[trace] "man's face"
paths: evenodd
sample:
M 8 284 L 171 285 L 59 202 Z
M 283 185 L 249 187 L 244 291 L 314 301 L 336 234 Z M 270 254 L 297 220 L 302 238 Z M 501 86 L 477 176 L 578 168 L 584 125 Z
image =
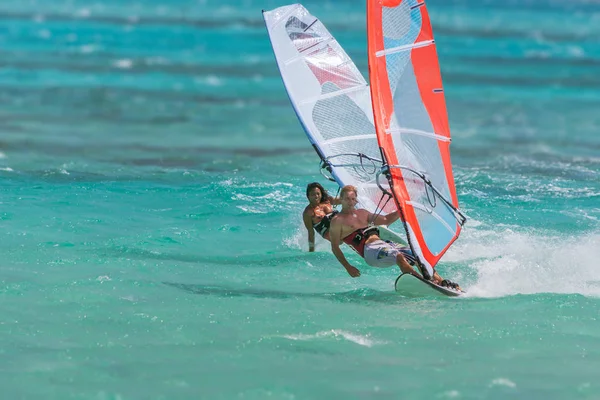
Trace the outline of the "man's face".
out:
M 348 191 L 350 192 L 345 192 L 341 197 L 341 202 L 343 207 L 350 208 L 354 208 L 358 202 L 356 193 L 352 191 Z

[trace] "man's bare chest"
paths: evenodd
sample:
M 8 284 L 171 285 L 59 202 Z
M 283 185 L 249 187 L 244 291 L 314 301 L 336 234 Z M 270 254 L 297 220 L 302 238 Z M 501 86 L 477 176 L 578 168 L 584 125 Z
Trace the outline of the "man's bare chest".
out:
M 344 237 L 359 229 L 365 228 L 368 224 L 367 218 L 362 216 L 363 215 L 352 213 L 354 214 L 340 215 L 341 219 L 342 227 L 342 236 Z

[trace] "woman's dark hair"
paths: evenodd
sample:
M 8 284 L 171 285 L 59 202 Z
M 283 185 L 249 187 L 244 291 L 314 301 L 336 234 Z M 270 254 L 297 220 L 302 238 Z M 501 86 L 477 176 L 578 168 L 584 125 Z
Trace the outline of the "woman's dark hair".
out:
M 331 197 L 326 190 L 321 184 L 317 182 L 314 182 L 307 185 L 306 193 L 306 197 L 309 198 L 310 193 L 314 188 L 318 188 L 321 192 L 322 196 L 321 199 L 321 203 L 331 202 Z

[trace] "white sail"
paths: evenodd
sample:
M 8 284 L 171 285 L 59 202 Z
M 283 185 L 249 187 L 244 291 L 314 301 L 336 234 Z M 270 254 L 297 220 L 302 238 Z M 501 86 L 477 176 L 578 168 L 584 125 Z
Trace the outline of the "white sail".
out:
M 357 187 L 361 206 L 372 212 L 378 211 L 387 198 L 377 186 L 375 179 L 381 165 L 381 155 L 375 132 L 370 90 L 366 81 L 354 63 L 322 23 L 298 3 L 263 12 L 264 18 L 280 72 L 291 102 L 309 139 L 323 160 L 329 164 L 333 176 L 340 186 L 353 185 Z M 391 200 L 384 209 L 384 214 L 396 210 Z M 384 178 L 381 183 L 388 185 Z

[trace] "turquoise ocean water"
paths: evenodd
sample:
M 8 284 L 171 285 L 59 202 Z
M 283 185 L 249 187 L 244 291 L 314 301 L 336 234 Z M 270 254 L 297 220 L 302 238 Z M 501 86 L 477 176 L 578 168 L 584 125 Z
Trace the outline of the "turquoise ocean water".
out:
M 296 118 L 283 88 L 260 13 L 287 3 L 271 0 L 230 3 L 202 0 L 81 0 L 31 1 L 3 0 L 0 6 L 0 385 L 5 399 L 600 399 L 600 114 L 600 5 L 595 1 L 428 0 L 439 55 L 453 136 L 452 157 L 461 206 L 470 218 L 461 236 L 438 267 L 442 274 L 461 283 L 470 293 L 463 299 L 407 299 L 393 292 L 396 269 L 371 269 L 349 251 L 345 254 L 364 273 L 358 280 L 349 277 L 323 242 L 309 255 L 301 218 L 306 183 L 320 179 L 317 159 Z M 365 2 L 310 0 L 303 4 L 323 21 L 366 75 Z

